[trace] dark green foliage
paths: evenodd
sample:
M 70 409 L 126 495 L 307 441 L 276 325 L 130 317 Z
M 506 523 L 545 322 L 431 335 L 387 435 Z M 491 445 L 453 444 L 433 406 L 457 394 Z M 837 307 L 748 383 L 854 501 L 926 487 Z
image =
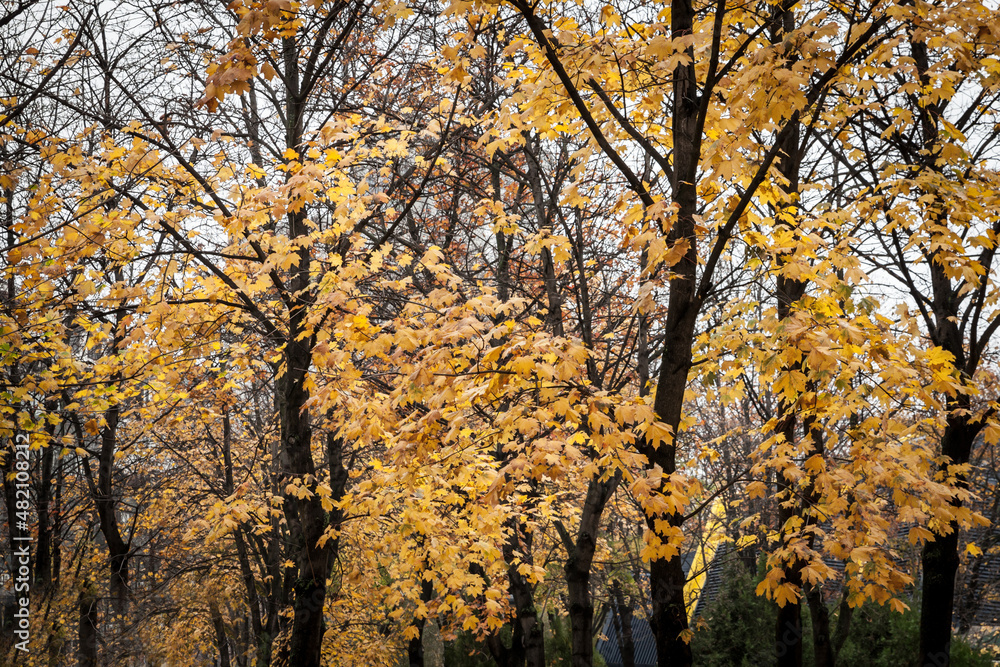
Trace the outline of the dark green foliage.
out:
M 916 664 L 919 641 L 919 600 L 908 601 L 912 608 L 902 614 L 892 612 L 888 607 L 875 604 L 867 604 L 855 610 L 851 631 L 838 658 L 838 665 L 864 667 L 903 667 Z M 955 635 L 951 650 L 951 667 L 989 667 L 992 663 L 988 657 L 980 654 L 977 648 L 961 637 Z
M 546 661 L 549 667 L 570 667 L 572 654 L 570 624 L 569 617 L 551 614 L 547 618 L 545 637 L 546 647 Z
M 757 581 L 741 563 L 734 562 L 726 564 L 722 584 L 717 599 L 709 606 L 705 619 L 708 626 L 697 631 L 692 641 L 692 648 L 695 664 L 701 667 L 754 667 L 775 663 L 773 639 L 776 616 L 774 605 L 756 596 L 755 591 Z
M 755 595 L 755 588 L 761 576 L 753 577 L 743 565 L 727 563 L 718 597 L 708 608 L 704 619 L 708 626 L 697 630 L 691 646 L 697 667 L 754 667 L 775 664 L 774 635 L 776 608 L 774 604 Z M 915 667 L 919 642 L 919 599 L 908 600 L 911 609 L 902 614 L 894 612 L 888 607 L 869 602 L 854 611 L 850 632 L 835 664 L 842 667 Z M 951 667 L 991 667 L 990 659 L 980 653 L 975 645 L 961 637 L 955 637 L 951 650 Z M 807 667 L 813 665 L 811 621 L 808 609 L 803 605 L 803 664 Z M 831 610 L 831 630 L 835 629 L 838 619 L 837 609 Z
M 484 644 L 475 640 L 474 636 L 468 632 L 461 632 L 455 639 L 444 643 L 444 664 L 448 667 L 494 667 L 495 663 L 490 656 L 489 652 Z M 509 628 L 505 628 L 508 638 L 510 634 Z

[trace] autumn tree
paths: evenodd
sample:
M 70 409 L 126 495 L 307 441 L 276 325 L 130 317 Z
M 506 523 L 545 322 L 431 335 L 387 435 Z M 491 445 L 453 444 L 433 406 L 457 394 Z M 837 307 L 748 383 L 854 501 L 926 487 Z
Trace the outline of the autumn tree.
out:
M 903 4 L 899 10 L 900 27 L 893 54 L 868 95 L 859 92 L 856 99 L 871 98 L 873 106 L 861 114 L 842 144 L 830 147 L 860 194 L 867 198 L 872 226 L 858 252 L 899 291 L 898 326 L 922 337 L 925 358 L 937 362 L 938 374 L 929 380 L 937 395 L 926 403 L 935 420 L 934 434 L 940 455 L 938 479 L 958 487 L 948 504 L 937 508 L 933 525 L 936 537 L 923 545 L 920 661 L 948 664 L 956 574 L 959 564 L 959 528 L 971 522 L 967 478 L 974 442 L 983 434 L 989 444 L 995 444 L 995 404 L 983 391 L 984 366 L 998 323 L 995 311 L 995 247 L 998 230 L 991 197 L 996 175 L 989 161 L 997 150 L 994 120 L 997 94 L 995 12 L 980 3 L 959 3 Z
M 702 7 L 683 3 L 657 15 L 656 7 L 605 7 L 599 17 L 576 14 L 569 6 L 514 3 L 510 7 L 526 21 L 525 43 L 535 50 L 534 63 L 546 73 L 536 91 L 562 96 L 561 110 L 584 121 L 594 146 L 614 164 L 634 194 L 641 214 L 647 263 L 644 275 L 647 281 L 659 274 L 668 287 L 654 404 L 655 416 L 664 431 L 638 444 L 651 469 L 663 478 L 662 490 L 647 507 L 650 546 L 653 618 L 661 664 L 690 663 L 683 595 L 684 572 L 677 556 L 687 503 L 695 488 L 679 471 L 677 448 L 696 328 L 703 306 L 717 295 L 715 271 L 732 238 L 742 232 L 740 221 L 800 119 L 813 111 L 831 84 L 868 51 L 885 23 L 873 5 L 854 13 L 844 27 L 824 22 L 826 14 L 808 9 L 779 46 L 769 46 L 764 36 L 780 29 L 783 12 L 728 8 L 724 2 Z M 767 133 L 757 162 L 731 171 L 744 180 L 725 204 L 718 199 L 706 201 L 699 195 L 721 164 L 757 146 L 758 131 Z M 763 65 L 787 74 L 773 78 L 779 95 L 755 95 Z M 641 179 L 625 147 L 645 155 L 656 166 L 651 178 Z M 795 43 L 803 57 L 792 64 L 781 60 L 784 45 Z M 726 143 L 705 138 L 719 122 L 732 136 Z M 584 665 L 590 658 L 581 636 L 574 651 Z M 825 41 L 843 30 L 846 37 L 837 42 Z

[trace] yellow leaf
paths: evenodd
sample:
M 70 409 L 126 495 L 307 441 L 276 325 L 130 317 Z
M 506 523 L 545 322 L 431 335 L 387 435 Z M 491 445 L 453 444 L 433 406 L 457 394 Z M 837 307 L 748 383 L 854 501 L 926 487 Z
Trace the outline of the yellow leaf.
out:
M 797 588 L 792 584 L 786 583 L 775 587 L 773 596 L 775 601 L 779 607 L 784 607 L 785 604 L 789 602 L 794 603 L 798 600 L 799 596 Z
M 673 440 L 673 434 L 670 426 L 661 422 L 653 422 L 648 427 L 646 433 L 646 438 L 649 444 L 656 446 L 658 442 L 667 445 L 672 444 Z

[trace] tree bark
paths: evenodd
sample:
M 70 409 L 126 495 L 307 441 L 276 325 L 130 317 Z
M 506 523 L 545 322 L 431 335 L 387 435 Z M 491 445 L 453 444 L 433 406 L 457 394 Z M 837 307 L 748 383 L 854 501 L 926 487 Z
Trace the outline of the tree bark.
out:
M 16 533 L 13 527 L 17 526 L 16 509 L 16 491 L 14 477 L 16 473 L 15 466 L 16 457 L 15 441 L 12 436 L 3 454 L 2 466 L 0 464 L 0 474 L 2 481 L 6 513 L 8 540 L 7 553 L 14 554 L 17 548 Z M 9 566 L 9 574 L 12 580 L 17 577 L 18 565 L 16 559 L 10 559 Z
M 634 639 L 632 630 L 633 610 L 630 604 L 626 604 L 619 580 L 613 580 L 612 589 L 614 602 L 613 607 L 613 616 L 616 627 L 616 638 L 622 658 L 622 667 L 635 667 Z
M 940 535 L 922 548 L 922 594 L 918 664 L 946 667 L 950 664 L 950 655 L 955 584 L 959 563 L 958 537 L 959 527 L 953 520 L 949 535 Z M 967 354 L 959 310 L 962 298 L 947 272 L 949 259 L 938 251 L 931 251 L 926 257 L 931 280 L 931 307 L 935 327 L 928 332 L 932 342 L 953 355 L 954 365 L 965 382 L 975 375 L 979 358 L 974 354 Z M 947 471 L 950 466 L 967 464 L 970 459 L 974 440 L 983 426 L 983 421 L 972 423 L 970 394 L 960 393 L 946 400 L 947 417 L 941 440 L 942 471 Z M 939 124 L 941 102 L 920 105 L 917 111 L 925 158 L 924 169 L 940 171 L 937 160 L 941 142 Z M 927 45 L 915 36 L 917 25 L 910 25 L 909 37 L 912 56 L 921 86 L 930 86 L 929 71 L 931 67 Z M 948 225 L 949 203 L 935 192 L 934 196 L 926 214 L 941 225 Z M 957 487 L 966 488 L 967 482 L 964 474 L 956 474 Z M 972 349 L 980 345 L 984 348 L 986 341 L 972 339 Z M 963 504 L 957 497 L 951 504 L 958 509 Z M 985 278 L 978 290 L 984 289 L 987 282 Z M 971 299 L 969 308 L 975 308 L 975 299 Z M 916 298 L 927 298 L 921 294 L 916 294 Z
M 104 413 L 105 426 L 100 431 L 100 447 L 96 486 L 91 488 L 102 534 L 108 547 L 109 561 L 109 588 L 119 614 L 124 614 L 130 594 L 129 581 L 130 547 L 121 534 L 117 512 L 118 500 L 113 487 L 115 455 L 118 442 L 118 430 L 122 407 L 115 402 Z M 110 353 L 117 354 L 122 350 L 125 338 L 125 328 L 126 304 L 121 301 L 115 311 L 115 326 Z M 123 381 L 122 371 L 118 370 L 112 375 L 111 384 L 117 385 Z M 124 279 L 122 268 L 117 268 L 114 277 L 117 283 Z M 82 433 L 77 423 L 77 437 L 82 447 Z M 90 479 L 89 466 L 85 464 L 85 470 Z
M 233 533 L 241 576 L 246 590 L 250 621 L 254 640 L 257 667 L 267 667 L 270 661 L 272 637 L 265 633 L 261 617 L 260 602 L 256 583 L 250 563 L 247 546 L 242 527 L 238 527 Z M 223 417 L 223 437 L 221 443 L 225 480 L 225 491 L 227 495 L 233 495 L 235 491 L 231 447 L 232 434 L 231 421 L 228 412 Z
M 802 608 L 801 599 L 778 607 L 775 634 L 775 645 L 778 667 L 801 667 L 803 661 L 802 648 Z M 796 121 L 781 143 L 777 164 L 778 170 L 787 182 L 783 189 L 792 199 L 788 206 L 797 210 L 800 162 L 800 126 Z M 807 286 L 806 282 L 788 278 L 779 274 L 776 283 L 777 314 L 780 321 L 792 316 L 795 304 L 803 297 Z M 798 420 L 797 406 L 780 399 L 778 410 L 779 425 L 777 431 L 789 445 L 796 443 Z M 794 30 L 794 14 L 781 7 L 775 7 L 771 35 L 771 43 L 780 43 L 784 35 Z M 787 506 L 778 509 L 779 532 L 789 519 L 803 514 L 805 509 L 799 501 L 789 496 Z M 803 590 L 800 573 L 801 563 L 795 561 L 791 563 L 785 580 Z M 782 480 L 779 471 L 776 488 L 792 497 L 793 489 Z M 775 260 L 779 270 L 786 264 L 789 257 L 780 254 Z M 796 223 L 778 222 L 779 226 L 791 227 Z M 801 363 L 796 363 L 789 371 L 801 369 Z M 808 432 L 804 432 L 802 437 L 809 438 Z
M 211 621 L 216 635 L 216 640 L 219 653 L 219 667 L 230 667 L 231 663 L 229 647 L 229 641 L 225 627 L 225 623 L 217 604 L 214 600 L 210 600 L 209 604 Z
M 91 582 L 85 581 L 78 602 L 78 667 L 98 667 L 98 649 L 97 636 L 98 614 L 97 608 L 98 598 Z
M 54 509 L 52 513 L 52 550 L 51 581 L 53 590 L 57 590 L 61 576 L 61 553 L 62 541 L 61 537 L 62 523 L 62 499 L 63 477 L 63 461 L 61 457 L 57 464 L 56 469 Z
M 950 664 L 950 655 L 955 586 L 960 561 L 959 557 L 958 524 L 952 521 L 952 532 L 947 535 L 937 535 L 933 541 L 925 543 L 922 552 L 922 571 L 923 575 L 920 626 L 919 664 L 946 667 Z M 981 428 L 981 424 L 970 424 L 966 416 L 969 402 L 967 394 L 948 401 L 950 411 L 941 444 L 941 452 L 945 459 L 944 466 L 968 463 L 975 438 Z M 958 485 L 965 485 L 965 475 L 958 475 Z M 958 509 L 963 504 L 956 498 L 951 504 Z
M 305 483 L 315 479 L 316 470 L 312 454 L 312 431 L 309 412 L 306 408 L 309 394 L 305 384 L 312 361 L 312 336 L 307 321 L 312 260 L 309 246 L 299 247 L 289 283 L 289 307 L 284 358 L 284 372 L 279 382 L 279 414 L 283 465 L 287 482 L 297 478 Z M 314 493 L 310 498 L 298 499 L 285 495 L 285 507 L 294 558 L 297 564 L 297 577 L 292 585 L 294 614 L 287 654 L 290 666 L 319 667 L 324 626 L 323 611 L 331 552 L 329 542 L 320 547 L 319 542 L 325 531 L 327 518 L 318 495 Z M 300 150 L 304 135 L 304 108 L 299 79 L 299 47 L 296 35 L 282 39 L 282 56 L 284 65 L 286 145 L 289 149 Z M 298 239 L 309 235 L 304 209 L 288 213 L 289 239 Z
M 811 615 L 812 625 L 814 660 L 814 667 L 834 667 L 833 645 L 831 640 L 829 611 L 823 599 L 822 589 L 812 584 L 805 593 Z
M 532 539 L 524 522 L 516 518 L 512 518 L 505 524 L 511 535 L 503 545 L 503 555 L 508 567 L 509 590 L 514 603 L 515 613 L 513 633 L 511 647 L 505 651 L 503 656 L 504 664 L 510 667 L 545 667 L 545 649 L 543 627 L 539 621 L 534 599 L 534 590 L 530 583 L 518 570 L 519 561 L 515 554 L 515 550 L 529 557 L 532 552 Z
M 596 478 L 590 480 L 576 538 L 572 537 L 559 521 L 556 525 L 568 554 L 564 569 L 567 585 L 568 610 L 571 624 L 571 667 L 591 667 L 593 662 L 593 630 L 594 610 L 589 588 L 590 574 L 597 541 L 600 519 L 606 505 L 618 484 L 618 478 L 614 477 L 603 481 Z
M 833 640 L 833 648 L 832 646 L 834 664 L 849 635 L 854 608 L 849 605 L 848 598 L 848 592 L 846 588 L 842 594 L 839 610 L 837 625 Z
M 120 408 L 116 404 L 105 412 L 106 427 L 101 431 L 101 445 L 95 501 L 100 523 L 100 528 L 108 547 L 109 555 L 109 573 L 111 594 L 120 610 L 127 604 L 129 589 L 129 549 L 120 532 L 112 483 L 114 457 L 117 441 Z
M 408 642 L 407 649 L 408 661 L 410 667 L 424 667 L 425 662 L 424 647 L 424 630 L 426 626 L 426 618 L 413 619 L 418 630 L 418 634 Z M 433 587 L 432 582 L 422 578 L 421 585 L 421 601 L 425 603 L 430 602 L 433 597 Z M 425 566 L 430 564 L 425 562 Z
M 659 466 L 665 479 L 677 472 L 676 449 L 687 378 L 691 367 L 695 325 L 701 304 L 696 291 L 698 252 L 695 218 L 698 200 L 696 184 L 701 150 L 700 106 L 693 45 L 685 49 L 688 60 L 677 65 L 673 73 L 672 131 L 674 168 L 671 197 L 677 208 L 677 218 L 667 237 L 672 242 L 688 242 L 687 251 L 678 264 L 672 268 L 675 276 L 670 282 L 665 328 L 665 338 L 654 402 L 655 417 L 670 427 L 674 440 L 645 451 L 650 467 Z M 683 592 L 686 579 L 680 557 L 657 559 L 650 562 L 650 580 L 652 600 L 652 628 L 655 635 L 659 667 L 689 667 L 692 663 L 691 647 L 682 634 L 689 629 Z M 676 38 L 693 34 L 695 14 L 692 0 L 680 0 L 671 4 L 671 35 Z M 659 527 L 664 519 L 673 530 L 681 527 L 684 518 L 677 513 L 666 517 L 646 516 L 647 526 L 661 541 L 669 538 Z

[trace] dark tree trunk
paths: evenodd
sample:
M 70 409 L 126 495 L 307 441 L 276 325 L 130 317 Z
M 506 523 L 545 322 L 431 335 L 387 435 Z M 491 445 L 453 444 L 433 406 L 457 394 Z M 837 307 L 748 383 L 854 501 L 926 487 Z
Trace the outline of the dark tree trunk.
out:
M 803 662 L 802 641 L 802 605 L 801 598 L 795 602 L 789 602 L 778 608 L 775 632 L 775 650 L 778 667 L 801 667 Z M 799 187 L 800 153 L 800 128 L 798 122 L 793 123 L 781 142 L 777 163 L 778 170 L 787 181 L 784 191 L 793 197 L 797 196 Z M 792 315 L 796 304 L 806 292 L 807 283 L 779 275 L 776 287 L 777 311 L 779 319 L 783 320 Z M 782 435 L 786 443 L 796 443 L 798 419 L 796 406 L 781 399 L 779 403 L 779 425 L 776 431 Z M 777 488 L 791 497 L 785 499 L 789 505 L 778 510 L 778 526 L 779 532 L 790 518 L 804 514 L 807 507 L 793 496 L 794 490 L 782 480 L 778 472 Z M 775 6 L 771 35 L 771 42 L 779 43 L 784 35 L 794 30 L 794 13 Z M 796 561 L 788 564 L 787 582 L 802 590 L 800 571 L 802 563 Z M 775 260 L 779 270 L 790 258 L 780 254 Z M 791 227 L 797 223 L 781 222 L 782 226 Z M 789 371 L 801 369 L 801 364 L 795 364 Z M 809 438 L 808 428 L 804 428 L 803 437 Z M 797 206 L 794 199 L 788 206 Z
M 645 448 L 650 467 L 659 466 L 665 479 L 676 472 L 676 444 L 688 375 L 691 365 L 695 326 L 701 304 L 696 289 L 698 250 L 695 217 L 698 212 L 697 175 L 701 146 L 700 107 L 693 46 L 685 50 L 689 61 L 676 65 L 673 74 L 672 132 L 674 168 L 671 197 L 677 208 L 677 218 L 668 236 L 669 242 L 687 242 L 687 251 L 678 264 L 671 268 L 675 275 L 670 282 L 662 357 L 654 403 L 656 418 L 670 427 L 674 440 L 656 447 Z M 686 577 L 679 556 L 667 560 L 657 559 L 650 562 L 650 576 L 652 611 L 651 625 L 655 636 L 659 667 L 689 667 L 692 662 L 691 648 L 683 636 L 688 627 L 683 591 Z M 693 34 L 695 15 L 692 0 L 679 0 L 671 5 L 671 34 L 676 38 Z M 647 516 L 647 527 L 662 541 L 666 542 L 669 536 L 658 528 L 665 519 L 673 530 L 681 527 L 683 519 L 678 513 L 665 517 Z
M 426 626 L 426 618 L 414 619 L 414 623 L 418 631 L 417 635 L 408 642 L 407 649 L 408 660 L 410 667 L 424 667 L 425 660 L 424 649 L 424 630 Z M 431 581 L 424 579 L 421 582 L 421 601 L 426 604 L 432 600 L 433 596 L 433 586 Z
M 3 488 L 8 530 L 8 554 L 14 554 L 17 546 L 15 528 L 17 524 L 16 511 L 16 498 L 15 473 L 17 430 L 8 439 L 0 461 L 0 476 Z M 4 199 L 6 237 L 7 245 L 11 248 L 15 246 L 17 235 L 14 226 L 13 190 L 4 188 Z M 15 272 L 9 271 L 7 278 L 3 300 L 7 308 L 12 309 L 16 288 Z M 19 386 L 21 382 L 20 366 L 14 363 L 8 369 L 5 383 L 13 387 Z M 17 559 L 11 558 L 9 572 L 11 579 L 16 578 L 18 567 Z M 17 411 L 20 407 L 19 403 L 10 406 Z
M 539 620 L 534 601 L 534 590 L 531 584 L 518 570 L 518 566 L 524 561 L 518 558 L 516 551 L 529 557 L 532 552 L 532 538 L 524 522 L 516 518 L 511 518 L 504 526 L 510 534 L 503 546 L 503 556 L 508 566 L 508 588 L 515 607 L 515 616 L 512 627 L 510 647 L 505 646 L 500 635 L 496 632 L 487 637 L 486 645 L 498 667 L 546 667 L 543 627 Z M 484 572 L 479 571 L 480 576 L 485 576 Z
M 939 536 L 933 541 L 925 544 L 922 554 L 923 577 L 920 628 L 919 664 L 935 667 L 947 667 L 950 663 L 950 646 L 955 574 L 958 568 L 957 535 L 953 534 L 945 536 Z
M 671 281 L 664 345 L 654 404 L 656 418 L 670 427 L 672 434 L 678 432 L 689 370 L 691 366 L 695 324 L 698 311 L 694 289 L 695 267 L 697 263 L 694 240 L 694 206 L 693 189 L 680 185 L 681 190 L 691 189 L 690 197 L 680 197 L 683 202 L 674 228 L 680 237 L 690 239 L 689 252 L 674 270 L 679 276 Z M 689 629 L 683 592 L 686 578 L 680 556 L 668 559 L 655 559 L 650 562 L 650 579 L 652 612 L 651 625 L 655 636 L 659 667 L 689 667 L 692 659 L 690 646 L 682 635 Z M 651 468 L 660 467 L 666 480 L 676 472 L 676 443 L 670 442 L 654 447 L 642 446 Z M 677 513 L 666 516 L 646 515 L 647 528 L 664 544 L 670 539 L 670 533 L 661 528 L 663 521 L 672 529 L 680 529 L 684 518 Z M 685 162 L 678 158 L 678 170 Z
M 61 573 L 61 552 L 62 540 L 61 536 L 62 526 L 62 499 L 63 477 L 63 462 L 60 458 L 56 468 L 55 500 L 52 521 L 52 572 L 51 579 L 53 590 L 58 589 Z
M 950 533 L 925 544 L 922 551 L 922 597 L 918 664 L 942 667 L 949 665 L 956 575 L 959 567 L 958 524 L 952 521 Z M 962 380 L 967 381 L 974 377 L 978 364 L 977 347 L 982 350 L 988 341 L 971 340 L 971 354 L 966 353 L 964 333 L 958 322 L 965 322 L 958 312 L 962 299 L 959 288 L 953 285 L 947 271 L 951 259 L 937 251 L 927 256 L 931 282 L 931 307 L 935 327 L 928 332 L 933 343 L 951 353 Z M 946 400 L 947 418 L 941 440 L 942 470 L 969 462 L 974 441 L 983 425 L 983 421 L 971 422 L 972 415 L 969 394 L 961 393 Z M 942 110 L 938 102 L 920 106 L 917 110 L 921 138 L 927 161 L 923 168 L 932 171 L 941 171 L 936 161 L 941 142 L 938 124 Z M 912 56 L 921 85 L 926 86 L 930 84 L 929 71 L 931 66 L 927 45 L 915 36 L 919 25 L 910 25 L 909 36 Z M 947 225 L 949 216 L 948 203 L 935 193 L 934 198 L 926 213 L 936 224 Z M 967 486 L 965 475 L 956 474 L 956 484 L 963 489 Z M 988 282 L 985 278 L 976 291 L 986 290 Z M 977 299 L 971 298 L 969 308 L 976 309 Z M 958 509 L 962 504 L 958 498 L 951 503 Z M 915 298 L 927 298 L 922 294 L 914 294 Z
M 834 667 L 833 645 L 831 639 L 829 610 L 824 602 L 821 588 L 814 585 L 809 587 L 806 594 L 812 621 L 813 649 L 814 653 L 814 667 Z
M 799 667 L 802 663 L 802 637 L 801 604 L 789 602 L 778 609 L 775 640 L 775 647 L 778 667 Z
M 0 474 L 2 481 L 6 514 L 8 539 L 7 554 L 15 554 L 17 547 L 17 532 L 13 527 L 17 526 L 16 489 L 14 478 L 16 471 L 15 467 L 16 453 L 14 445 L 14 438 L 10 438 L 8 447 L 3 453 L 2 465 L 0 465 Z M 10 567 L 9 574 L 12 579 L 17 577 L 18 564 L 16 559 L 11 558 L 9 563 Z
M 951 534 L 936 536 L 934 540 L 925 544 L 922 551 L 922 591 L 920 629 L 919 664 L 937 667 L 947 667 L 950 663 L 950 653 L 956 576 L 959 568 L 959 531 L 957 523 L 953 521 Z M 961 395 L 949 401 L 950 414 L 942 439 L 942 454 L 946 460 L 945 466 L 966 463 L 970 460 L 972 446 L 982 424 L 968 424 L 968 396 Z M 965 485 L 964 475 L 958 475 L 958 485 Z M 955 508 L 961 507 L 962 502 L 956 499 L 952 503 Z
M 591 667 L 593 662 L 593 632 L 594 610 L 589 588 L 590 575 L 602 513 L 618 482 L 617 477 L 602 481 L 595 478 L 590 481 L 576 537 L 572 538 L 560 522 L 556 525 L 568 554 L 564 567 L 567 586 L 568 610 L 571 626 L 571 667 Z
M 525 554 L 532 554 L 532 540 L 525 523 L 513 518 L 508 524 L 512 536 L 504 544 L 503 554 L 508 566 L 508 578 L 510 591 L 515 605 L 515 631 L 511 649 L 514 660 L 511 665 L 524 665 L 528 667 L 545 667 L 544 637 L 542 625 L 539 621 L 533 597 L 534 591 L 528 580 L 518 571 L 515 550 Z
M 309 395 L 306 385 L 307 372 L 312 362 L 312 339 L 307 321 L 311 266 L 310 247 L 299 247 L 289 283 L 289 307 L 284 359 L 284 372 L 279 382 L 279 415 L 281 435 L 282 460 L 288 481 L 314 479 L 316 471 L 312 453 L 312 432 L 309 413 L 306 407 Z M 285 494 L 285 513 L 290 532 L 292 555 L 297 565 L 297 577 L 292 585 L 294 615 L 288 644 L 287 663 L 296 667 L 319 667 L 324 626 L 323 610 L 331 559 L 330 543 L 320 546 L 319 542 L 325 531 L 327 518 L 317 493 L 306 499 L 297 499 Z M 284 63 L 286 146 L 291 149 L 300 150 L 304 134 L 304 101 L 300 93 L 299 68 L 299 46 L 295 35 L 282 39 L 282 55 Z M 309 234 L 304 210 L 288 213 L 289 239 L 299 239 Z
M 679 638 L 679 634 L 688 628 L 686 612 L 683 597 L 683 588 L 685 580 L 681 559 L 677 557 L 669 560 L 658 560 L 650 562 L 650 571 L 652 594 L 652 626 L 656 642 L 659 667 L 669 667 L 674 664 L 690 666 L 692 658 L 690 647 L 688 643 Z
M 612 585 L 612 591 L 614 600 L 613 612 L 617 635 L 616 639 L 622 659 L 622 667 L 635 667 L 634 654 L 634 641 L 632 629 L 633 611 L 631 604 L 626 604 L 620 582 L 615 580 Z
M 288 605 L 290 593 L 283 584 L 288 571 L 283 571 L 282 565 L 286 536 L 280 517 L 272 516 L 270 536 L 260 538 L 247 531 L 246 539 L 255 545 L 261 570 L 267 572 L 268 579 L 263 588 L 264 597 L 263 636 L 261 650 L 266 652 L 259 667 L 267 667 L 272 664 L 272 644 L 282 631 L 285 618 L 280 612 Z M 284 475 L 282 465 L 282 446 L 279 439 L 272 447 L 271 482 L 271 494 L 282 495 Z M 275 399 L 276 407 L 281 408 L 277 390 Z M 286 520 L 288 515 L 286 510 L 285 514 Z
M 224 620 L 217 605 L 214 601 L 209 601 L 211 621 L 216 635 L 216 639 L 219 653 L 219 667 L 230 667 L 231 663 L 229 645 L 229 639 L 227 634 Z
M 100 523 L 100 528 L 109 550 L 109 573 L 111 594 L 120 610 L 127 604 L 129 590 L 129 548 L 120 532 L 116 508 L 117 504 L 113 489 L 113 467 L 120 411 L 119 406 L 113 406 L 105 412 L 106 425 L 101 434 L 101 447 L 95 501 Z
M 79 620 L 78 627 L 78 667 L 98 667 L 98 649 L 97 636 L 98 614 L 97 608 L 98 598 L 91 581 L 85 582 L 78 603 Z
M 848 598 L 848 592 L 845 587 L 839 607 L 837 626 L 833 639 L 833 658 L 835 664 L 837 658 L 849 635 L 854 608 L 849 605 Z
M 130 593 L 129 578 L 130 547 L 121 534 L 117 512 L 118 500 L 113 489 L 114 475 L 114 466 L 121 407 L 115 403 L 104 412 L 105 427 L 100 431 L 101 445 L 98 461 L 98 473 L 96 483 L 91 489 L 99 521 L 100 529 L 107 545 L 109 556 L 109 587 L 118 613 L 123 614 L 127 606 Z M 113 354 L 120 352 L 124 344 L 126 311 L 124 301 L 115 311 L 115 331 L 111 348 Z M 112 385 L 118 385 L 123 379 L 121 372 L 116 371 L 112 378 Z M 123 272 L 120 268 L 115 271 L 115 280 L 121 283 L 124 279 Z M 76 424 L 79 446 L 83 446 L 83 435 L 78 423 Z M 89 467 L 85 465 L 88 483 L 92 483 Z
M 425 625 L 425 621 L 422 619 L 414 621 L 419 632 L 417 637 L 410 639 L 407 645 L 407 655 L 409 667 L 424 667 L 423 633 L 423 629 Z

